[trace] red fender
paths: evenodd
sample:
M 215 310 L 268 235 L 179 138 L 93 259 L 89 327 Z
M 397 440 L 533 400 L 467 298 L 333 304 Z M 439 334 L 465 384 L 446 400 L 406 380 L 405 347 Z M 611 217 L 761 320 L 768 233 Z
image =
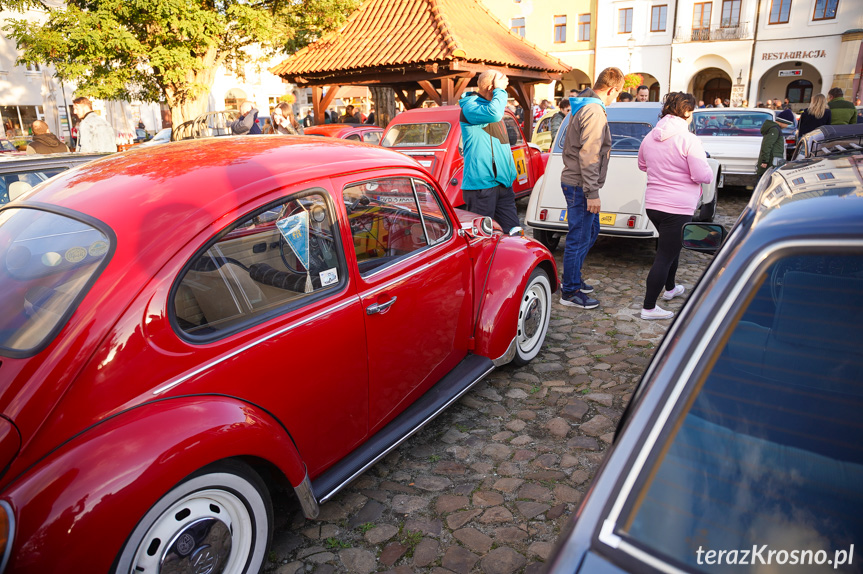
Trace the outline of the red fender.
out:
M 288 433 L 277 421 L 262 409 L 225 396 L 191 396 L 155 401 L 117 415 L 89 429 L 66 443 L 11 482 L 1 496 L 13 507 L 15 525 L 8 571 L 40 574 L 80 569 L 90 572 L 107 572 L 140 518 L 167 492 L 191 473 L 215 461 L 235 456 L 253 456 L 269 461 L 281 470 L 294 487 L 306 477 L 305 467 Z
M 475 334 L 475 353 L 495 360 L 504 355 L 516 334 L 520 298 L 534 269 L 539 265 L 546 271 L 553 292 L 557 291 L 559 285 L 556 264 L 552 256 L 546 248 L 531 238 L 516 236 L 501 236 L 495 252 L 483 294 Z M 519 285 L 518 289 L 511 288 L 515 284 Z

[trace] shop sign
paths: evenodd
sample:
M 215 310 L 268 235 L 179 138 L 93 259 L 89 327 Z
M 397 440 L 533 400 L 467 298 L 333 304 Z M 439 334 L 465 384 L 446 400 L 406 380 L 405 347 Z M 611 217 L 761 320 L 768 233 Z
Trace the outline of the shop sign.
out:
M 782 60 L 803 59 L 826 58 L 826 50 L 813 50 L 811 51 L 779 52 L 767 53 L 762 53 L 762 60 Z
M 779 77 L 802 76 L 802 69 L 795 69 L 791 70 L 780 70 L 778 73 Z

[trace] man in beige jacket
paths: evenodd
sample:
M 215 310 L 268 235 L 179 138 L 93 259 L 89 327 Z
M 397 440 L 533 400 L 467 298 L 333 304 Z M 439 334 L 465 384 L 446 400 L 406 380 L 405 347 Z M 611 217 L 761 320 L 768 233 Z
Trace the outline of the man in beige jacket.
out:
M 588 88 L 570 99 L 571 115 L 563 145 L 564 168 L 561 175 L 561 184 L 567 204 L 568 231 L 565 244 L 561 304 L 586 309 L 596 308 L 600 303 L 588 295 L 595 289 L 583 281 L 581 271 L 586 256 L 598 236 L 600 206 L 599 190 L 605 183 L 612 140 L 608 125 L 605 107 L 616 99 L 623 89 L 624 75 L 620 69 L 613 67 L 601 71 L 592 89 Z

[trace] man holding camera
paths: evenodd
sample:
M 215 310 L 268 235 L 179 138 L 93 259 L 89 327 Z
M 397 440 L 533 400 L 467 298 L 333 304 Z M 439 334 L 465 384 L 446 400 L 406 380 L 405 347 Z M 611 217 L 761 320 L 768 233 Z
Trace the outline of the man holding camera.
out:
M 462 193 L 468 210 L 481 215 L 491 217 L 498 222 L 505 233 L 521 232 L 512 186 L 517 174 L 507 134 L 500 121 L 503 117 L 507 102 L 508 77 L 499 72 L 489 70 L 480 74 L 477 81 L 478 91 L 464 94 L 458 102 L 461 108 L 460 121 L 464 145 L 464 172 L 462 182 Z

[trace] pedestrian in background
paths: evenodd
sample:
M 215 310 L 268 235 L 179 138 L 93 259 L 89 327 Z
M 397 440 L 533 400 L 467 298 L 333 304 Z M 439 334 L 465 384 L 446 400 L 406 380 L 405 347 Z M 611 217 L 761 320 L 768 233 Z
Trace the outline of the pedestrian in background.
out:
M 571 117 L 564 139 L 562 155 L 564 166 L 561 176 L 561 185 L 567 205 L 568 232 L 565 243 L 561 304 L 586 309 L 596 308 L 600 302 L 589 296 L 595 289 L 582 280 L 582 267 L 588 252 L 595 242 L 599 231 L 599 214 L 601 207 L 600 190 L 605 182 L 612 140 L 606 113 L 606 106 L 615 101 L 624 88 L 624 73 L 614 66 L 600 72 L 592 89 L 587 88 L 576 97 L 570 99 Z
M 798 125 L 798 132 L 797 136 L 798 140 L 806 134 L 824 125 L 830 125 L 831 121 L 831 111 L 827 105 L 826 97 L 822 94 L 816 94 L 811 100 L 808 108 L 801 113 Z
M 36 120 L 31 125 L 32 132 L 34 135 L 33 139 L 27 146 L 26 151 L 27 155 L 42 154 L 67 153 L 70 151 L 68 146 L 57 138 L 54 134 L 50 133 L 48 124 L 41 120 Z
M 688 128 L 697 101 L 691 93 L 673 92 L 665 96 L 660 120 L 642 142 L 638 156 L 638 168 L 647 173 L 645 204 L 647 216 L 659 233 L 656 256 L 646 279 L 646 292 L 640 317 L 647 320 L 672 318 L 674 313 L 661 308 L 656 304 L 664 285 L 663 299 L 669 301 L 685 292 L 684 286 L 676 284 L 676 275 L 682 243 L 682 226 L 691 220 L 701 194 L 701 184 L 712 182 L 713 175 L 701 142 Z
M 759 177 L 763 175 L 770 167 L 781 165 L 785 162 L 785 140 L 782 134 L 782 129 L 791 125 L 791 121 L 777 115 L 774 122 L 769 119 L 764 122 L 760 130 L 762 134 L 762 140 L 756 172 Z
M 80 119 L 77 125 L 78 133 L 76 151 L 83 153 L 112 153 L 117 151 L 116 133 L 106 120 L 92 110 L 92 105 L 89 99 L 85 97 L 80 97 L 73 100 L 73 113 Z
M 828 93 L 829 107 L 831 111 L 831 125 L 857 124 L 857 112 L 855 106 L 850 102 L 844 99 L 844 93 L 841 88 L 835 87 L 830 89 Z
M 375 107 L 371 106 L 369 114 L 365 122 L 366 125 L 375 125 Z
M 345 110 L 345 113 L 339 119 L 339 123 L 360 123 L 358 118 L 354 114 L 354 105 L 348 105 Z
M 508 77 L 501 73 L 489 70 L 479 75 L 477 82 L 478 91 L 464 94 L 459 100 L 461 129 L 464 142 L 464 168 L 462 182 L 462 194 L 468 210 L 481 215 L 491 217 L 498 222 L 504 232 L 516 232 L 520 230 L 514 194 L 511 186 L 517 174 L 507 133 L 500 123 L 506 109 Z
M 230 127 L 233 135 L 257 135 L 263 132 L 257 124 L 258 111 L 250 101 L 244 101 L 240 107 L 240 114 L 237 119 L 230 124 Z
M 628 103 L 633 101 L 633 96 L 628 92 L 622 92 L 619 96 L 617 100 L 617 101 L 621 102 Z
M 644 85 L 640 85 L 636 90 L 636 94 L 635 101 L 640 102 L 649 102 L 649 90 L 648 86 Z
M 570 111 L 571 105 L 568 98 L 561 98 L 558 104 L 558 111 L 551 117 L 550 122 L 551 140 L 553 144 L 555 138 L 563 121 Z
M 303 127 L 299 123 L 293 113 L 291 106 L 285 102 L 280 102 L 274 109 L 272 115 L 274 130 L 274 134 L 287 135 L 304 135 Z

